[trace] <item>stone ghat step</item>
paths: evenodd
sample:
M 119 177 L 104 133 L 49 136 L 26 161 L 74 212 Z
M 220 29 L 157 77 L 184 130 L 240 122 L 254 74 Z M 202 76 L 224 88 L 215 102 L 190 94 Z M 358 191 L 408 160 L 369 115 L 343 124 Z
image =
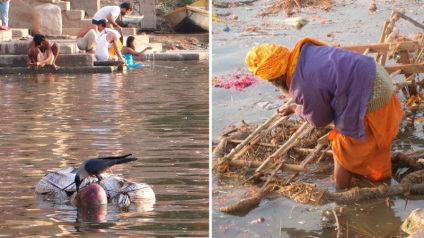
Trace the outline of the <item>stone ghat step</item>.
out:
M 0 42 L 0 55 L 18 55 L 27 54 L 28 46 L 32 39 L 19 40 L 16 40 Z M 73 54 L 79 52 L 79 50 L 76 44 L 76 39 L 49 39 L 49 41 L 53 43 L 57 42 L 60 46 L 60 54 Z M 140 51 L 144 49 L 148 46 L 152 47 L 154 51 L 162 51 L 162 43 L 144 43 L 146 37 L 140 37 L 136 36 L 136 51 Z M 126 43 L 126 36 L 124 39 L 124 46 Z
M 25 54 L 26 56 L 27 52 L 28 46 L 32 39 L 26 39 L 24 40 L 14 40 L 10 41 L 0 42 L 0 55 L 21 55 Z M 59 43 L 60 47 L 60 54 L 71 54 L 75 53 L 79 51 L 76 45 L 76 41 L 72 39 L 49 39 L 50 42 L 55 43 L 55 42 Z
M 45 66 L 47 67 L 40 68 L 37 70 L 25 67 L 0 67 L 0 75 L 9 74 L 45 74 L 49 73 L 62 74 L 77 74 L 81 73 L 85 74 L 106 73 L 110 73 L 114 72 L 115 68 L 114 66 L 95 66 L 73 67 L 61 67 L 60 69 L 56 70 L 51 67 Z
M 81 28 L 82 27 L 63 27 L 62 30 L 62 35 L 65 35 L 76 36 Z M 131 35 L 135 36 L 136 34 L 137 36 L 137 29 L 135 28 L 125 28 L 125 27 L 121 29 L 123 29 L 123 33 L 124 37 Z M 148 36 L 145 37 L 147 37 L 147 41 L 148 40 Z M 148 43 L 148 41 L 146 42 Z
M 59 54 L 56 61 L 56 64 L 61 67 L 74 67 L 93 66 L 95 59 L 94 55 L 90 54 L 83 54 L 77 53 L 79 54 Z M 18 67 L 27 67 L 27 55 L 0 55 L 0 67 L 7 67 L 11 68 Z

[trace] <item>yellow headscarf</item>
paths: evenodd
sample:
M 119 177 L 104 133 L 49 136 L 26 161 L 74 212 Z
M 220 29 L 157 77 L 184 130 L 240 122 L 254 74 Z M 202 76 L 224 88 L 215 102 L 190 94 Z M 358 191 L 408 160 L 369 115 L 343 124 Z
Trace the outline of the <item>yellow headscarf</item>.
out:
M 265 80 L 272 80 L 284 74 L 285 74 L 288 62 L 289 55 L 290 53 L 289 49 L 281 45 L 271 44 L 264 44 L 257 46 L 253 47 L 247 55 L 245 60 L 247 65 L 252 73 Z
M 326 45 L 321 42 L 311 38 L 304 38 L 297 42 L 293 50 L 291 51 L 287 48 L 281 45 L 271 44 L 265 44 L 253 47 L 246 56 L 246 64 L 251 72 L 261 78 L 265 80 L 272 80 L 285 74 L 286 74 L 286 83 L 289 88 L 291 83 L 291 78 L 293 74 L 296 67 L 297 62 L 301 47 L 305 43 L 312 43 L 321 46 Z

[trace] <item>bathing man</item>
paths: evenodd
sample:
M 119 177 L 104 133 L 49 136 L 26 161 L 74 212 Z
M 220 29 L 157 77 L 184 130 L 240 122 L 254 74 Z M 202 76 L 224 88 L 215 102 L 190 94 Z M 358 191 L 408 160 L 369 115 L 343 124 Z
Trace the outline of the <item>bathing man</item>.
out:
M 92 24 L 88 24 L 86 25 L 80 29 L 77 35 L 77 45 L 79 49 L 88 53 L 95 53 L 96 46 L 97 40 L 97 36 L 98 32 L 97 25 Z
M 40 34 L 35 34 L 32 41 L 30 42 L 28 47 L 28 51 L 27 66 L 35 69 L 36 71 L 39 67 L 43 67 L 46 65 L 50 65 L 56 70 L 61 68 L 55 64 L 55 60 L 56 60 L 59 53 L 59 44 L 57 43 L 51 44 L 45 36 Z

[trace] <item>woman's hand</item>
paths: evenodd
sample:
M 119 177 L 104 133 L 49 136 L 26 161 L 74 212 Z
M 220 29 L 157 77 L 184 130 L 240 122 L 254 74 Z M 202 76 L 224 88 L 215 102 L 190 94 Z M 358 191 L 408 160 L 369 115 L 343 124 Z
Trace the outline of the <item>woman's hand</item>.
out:
M 293 106 L 288 106 L 282 107 L 277 109 L 277 113 L 281 116 L 289 116 L 294 113 L 295 113 L 296 105 L 291 105 Z

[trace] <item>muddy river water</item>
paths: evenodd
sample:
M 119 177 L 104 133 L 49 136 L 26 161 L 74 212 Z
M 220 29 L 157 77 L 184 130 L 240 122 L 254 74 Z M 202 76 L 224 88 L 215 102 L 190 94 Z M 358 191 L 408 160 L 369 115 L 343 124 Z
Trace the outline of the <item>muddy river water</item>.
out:
M 15 237 L 81 236 L 86 237 L 110 237 L 127 236 L 144 237 L 209 236 L 209 164 L 208 159 L 209 123 L 208 84 L 209 62 L 192 62 L 158 63 L 153 66 L 115 74 L 75 75 L 3 75 L 0 79 L 0 159 L 1 166 L 0 179 L 0 236 Z M 40 178 L 49 171 L 68 166 L 78 166 L 86 159 L 101 156 L 118 155 L 131 153 L 140 160 L 130 163 L 113 167 L 112 172 L 131 181 L 150 184 L 156 194 L 156 204 L 131 205 L 127 210 L 110 204 L 101 222 L 86 221 L 79 215 L 76 208 L 65 204 L 60 205 L 38 200 L 34 194 L 34 188 Z
M 326 11 L 317 8 L 299 9 L 295 8 L 293 17 L 301 17 L 309 21 L 301 30 L 284 23 L 286 16 L 284 12 L 268 17 L 258 17 L 259 12 L 272 2 L 260 0 L 248 5 L 225 8 L 213 8 L 220 22 L 213 22 L 212 47 L 212 76 L 223 79 L 230 79 L 236 70 L 247 71 L 244 61 L 245 56 L 251 47 L 263 43 L 275 43 L 293 47 L 297 40 L 303 37 L 312 37 L 320 40 L 329 45 L 348 45 L 374 43 L 378 42 L 384 21 L 390 18 L 391 12 L 397 8 L 404 8 L 407 15 L 418 21 L 423 22 L 424 5 L 419 1 L 376 1 L 378 11 L 369 15 L 368 8 L 371 1 L 365 0 L 349 1 L 336 1 L 330 10 Z M 218 210 L 222 206 L 241 199 L 252 188 L 241 186 L 240 181 L 213 176 L 212 183 L 213 202 L 212 207 L 212 233 L 217 237 L 337 237 L 335 226 L 325 227 L 324 222 L 335 217 L 332 212 L 333 208 L 339 215 L 339 221 L 343 228 L 342 237 L 402 237 L 400 226 L 413 209 L 424 207 L 423 197 L 416 197 L 407 201 L 400 197 L 393 197 L 394 206 L 389 207 L 384 199 L 378 199 L 345 205 L 332 203 L 321 206 L 302 205 L 285 198 L 271 195 L 262 200 L 258 207 L 246 213 L 229 215 Z M 212 139 L 215 144 L 219 141 L 219 135 L 228 130 L 230 124 L 240 125 L 241 119 L 248 123 L 261 123 L 275 113 L 276 106 L 267 107 L 263 105 L 281 105 L 280 93 L 273 86 L 262 81 L 258 81 L 254 85 L 241 90 L 212 87 Z M 414 115 L 417 119 L 412 130 L 403 128 L 393 145 L 393 151 L 406 151 L 424 148 L 424 136 L 421 119 L 424 115 L 420 112 Z M 334 192 L 331 169 L 323 176 L 307 181 Z M 398 24 L 401 35 L 412 37 L 422 31 L 408 22 L 400 20 Z M 399 93 L 400 102 L 405 102 L 405 97 Z M 383 182 L 396 184 L 395 180 Z M 254 32 L 247 30 L 257 28 Z

